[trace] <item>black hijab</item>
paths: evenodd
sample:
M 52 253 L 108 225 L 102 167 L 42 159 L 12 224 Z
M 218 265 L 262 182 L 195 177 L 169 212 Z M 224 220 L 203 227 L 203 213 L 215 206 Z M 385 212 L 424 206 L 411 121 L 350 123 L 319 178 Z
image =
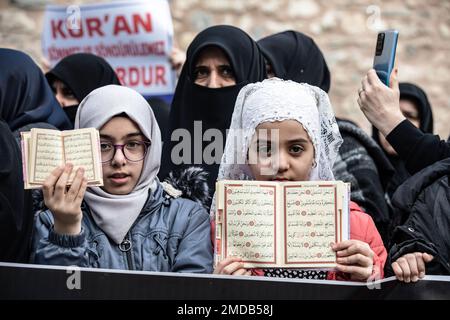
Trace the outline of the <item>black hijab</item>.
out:
M 170 105 L 161 98 L 157 97 L 151 97 L 146 99 L 152 109 L 161 131 L 161 137 L 163 142 L 166 141 L 169 121 L 170 107 Z
M 47 79 L 50 85 L 56 80 L 60 80 L 71 89 L 74 95 L 77 99 L 80 102 L 93 90 L 106 85 L 115 84 L 120 85 L 120 81 L 116 75 L 114 69 L 110 66 L 106 60 L 101 57 L 87 53 L 77 53 L 64 58 L 51 70 L 46 75 Z M 73 124 L 78 107 L 78 105 L 63 107 Z
M 162 169 L 160 173 L 160 178 L 164 178 L 170 171 L 192 165 L 194 158 L 194 121 L 202 121 L 202 134 L 208 129 L 214 128 L 220 130 L 224 138 L 226 131 L 229 127 L 237 96 L 241 88 L 247 84 L 264 80 L 266 76 L 264 59 L 255 41 L 241 29 L 232 26 L 220 25 L 207 28 L 198 34 L 188 48 L 186 60 L 181 72 L 175 92 L 169 119 L 168 141 L 165 145 L 163 153 Z M 210 88 L 194 84 L 194 71 L 196 61 L 201 51 L 207 46 L 216 46 L 223 50 L 228 58 L 236 80 L 236 85 L 220 88 Z M 191 164 L 174 165 L 171 160 L 171 150 L 178 142 L 169 141 L 171 133 L 178 128 L 186 129 L 191 135 Z M 220 163 L 206 164 L 203 159 L 199 165 L 209 172 L 209 178 L 208 182 L 212 195 Z M 202 153 L 205 147 L 211 142 L 205 142 L 202 146 Z
M 420 122 L 420 130 L 425 133 L 433 133 L 433 119 L 431 105 L 425 92 L 419 86 L 409 83 L 399 83 L 400 95 L 400 99 L 411 100 L 418 109 Z M 410 175 L 407 170 L 404 162 L 397 156 L 393 155 L 389 155 L 386 153 L 387 156 L 396 170 L 395 174 L 390 179 L 388 187 L 388 193 L 391 197 L 398 186 L 404 182 Z M 378 129 L 372 126 L 372 137 L 381 147 Z
M 0 48 L 0 118 L 7 122 L 12 132 L 24 126 L 36 123 L 47 123 L 52 125 L 59 129 L 63 130 L 71 128 L 70 122 L 58 103 L 49 85 L 40 69 L 28 55 L 22 52 L 16 50 Z
M 29 245 L 31 238 L 31 232 L 33 224 L 33 217 L 31 192 L 28 190 L 24 190 L 21 155 L 19 147 L 7 123 L 0 118 L 0 222 L 0 261 L 27 262 L 29 255 Z
M 300 32 L 289 30 L 269 36 L 259 40 L 258 43 L 265 58 L 271 65 L 274 73 L 276 77 L 301 83 L 307 83 L 319 87 L 327 93 L 330 88 L 330 73 L 327 64 L 321 51 L 313 39 Z

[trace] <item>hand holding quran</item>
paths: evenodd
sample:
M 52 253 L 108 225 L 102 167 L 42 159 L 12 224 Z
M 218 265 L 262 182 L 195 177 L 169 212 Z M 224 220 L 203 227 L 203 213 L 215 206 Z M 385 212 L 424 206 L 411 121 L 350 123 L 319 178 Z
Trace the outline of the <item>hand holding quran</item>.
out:
M 93 128 L 63 131 L 33 128 L 30 132 L 22 132 L 22 153 L 25 189 L 36 188 L 41 188 L 44 182 L 54 169 L 69 163 L 73 164 L 73 169 L 67 180 L 67 185 L 73 184 L 72 183 L 78 168 L 83 168 L 89 186 L 99 186 L 103 185 L 102 169 L 99 147 L 99 134 L 97 130 Z
M 84 169 L 80 167 L 76 172 L 70 187 L 67 187 L 67 182 L 73 171 L 73 164 L 66 164 L 65 166 L 61 166 L 54 169 L 44 182 L 42 189 L 43 189 L 44 200 L 46 205 L 51 212 L 54 218 L 54 229 L 57 234 L 66 234 L 75 235 L 81 233 L 81 225 L 82 215 L 81 206 L 87 186 L 87 180 L 84 176 Z
M 63 234 L 78 234 L 81 230 L 81 223 L 82 215 L 81 206 L 87 186 L 96 186 L 103 185 L 102 171 L 99 147 L 99 133 L 95 128 L 83 129 L 63 131 L 43 129 L 33 129 L 29 132 L 22 132 L 22 145 L 24 180 L 25 188 L 42 188 L 46 206 L 50 209 L 54 218 L 54 228 L 56 233 Z
M 340 263 L 335 251 L 341 252 L 338 257 L 348 256 L 343 252 L 356 244 L 351 240 L 346 242 L 349 238 L 349 185 L 340 181 L 312 181 L 290 182 L 254 181 L 219 181 L 216 188 L 216 228 L 215 255 L 216 265 L 228 257 L 236 257 L 242 260 L 233 260 L 233 263 L 242 263 L 244 268 L 312 268 L 333 269 Z

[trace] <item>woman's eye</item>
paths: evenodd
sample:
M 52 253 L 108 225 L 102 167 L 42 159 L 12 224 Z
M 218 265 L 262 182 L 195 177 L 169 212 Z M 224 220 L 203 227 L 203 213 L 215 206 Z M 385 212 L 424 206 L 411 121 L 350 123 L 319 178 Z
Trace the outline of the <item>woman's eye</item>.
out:
M 102 151 L 107 151 L 111 150 L 112 147 L 111 144 L 107 143 L 100 143 L 101 152 Z
M 62 90 L 63 95 L 67 98 L 71 99 L 75 98 L 73 91 L 67 88 L 66 88 Z
M 224 68 L 223 66 L 221 71 L 223 76 L 229 78 L 234 78 L 234 75 L 232 70 L 230 66 L 225 66 Z
M 140 147 L 141 145 L 141 143 L 137 141 L 131 141 L 126 143 L 126 148 L 129 149 L 135 149 Z
M 290 151 L 290 152 L 298 154 L 296 153 L 300 153 L 304 151 L 304 148 L 302 146 L 298 145 L 293 145 L 295 146 L 291 146 Z
M 258 146 L 257 150 L 259 155 L 265 156 L 265 155 L 269 156 L 271 151 L 271 147 L 266 145 L 262 145 L 264 146 Z
M 204 78 L 208 76 L 208 72 L 207 68 L 203 67 L 196 67 L 194 71 L 194 78 L 196 79 L 200 79 Z

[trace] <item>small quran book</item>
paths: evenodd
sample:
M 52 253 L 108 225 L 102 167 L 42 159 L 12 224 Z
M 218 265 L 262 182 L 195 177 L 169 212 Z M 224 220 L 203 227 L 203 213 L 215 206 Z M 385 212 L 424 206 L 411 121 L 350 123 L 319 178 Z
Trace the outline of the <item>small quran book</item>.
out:
M 349 199 L 350 185 L 341 181 L 310 181 L 288 182 L 258 181 L 229 181 L 225 180 L 217 182 L 216 186 L 215 239 L 215 264 L 229 256 L 242 257 L 245 268 L 310 268 L 331 269 L 336 266 L 336 253 L 331 249 L 332 244 L 349 239 Z
M 100 142 L 98 129 L 92 128 L 62 131 L 46 129 L 41 129 L 33 128 L 30 132 L 21 132 L 21 141 L 24 179 L 25 189 L 37 188 L 41 188 L 45 180 L 56 167 L 69 163 L 74 165 L 71 175 L 68 180 L 68 185 L 71 184 L 78 168 L 82 166 L 85 170 L 84 176 L 87 178 L 89 186 L 103 186 L 102 166 L 100 152 Z

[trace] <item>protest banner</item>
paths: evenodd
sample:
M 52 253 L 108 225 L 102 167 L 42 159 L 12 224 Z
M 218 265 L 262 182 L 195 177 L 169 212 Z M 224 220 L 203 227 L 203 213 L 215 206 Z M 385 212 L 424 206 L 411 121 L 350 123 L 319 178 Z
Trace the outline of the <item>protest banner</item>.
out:
M 52 67 L 67 55 L 81 52 L 94 54 L 105 58 L 115 70 L 122 84 L 136 90 L 145 96 L 149 96 L 173 94 L 175 81 L 175 74 L 168 60 L 172 48 L 173 28 L 168 0 L 134 0 L 132 1 L 120 1 L 109 3 L 65 6 L 55 5 L 50 5 L 46 8 L 42 38 L 42 48 L 44 55 Z

